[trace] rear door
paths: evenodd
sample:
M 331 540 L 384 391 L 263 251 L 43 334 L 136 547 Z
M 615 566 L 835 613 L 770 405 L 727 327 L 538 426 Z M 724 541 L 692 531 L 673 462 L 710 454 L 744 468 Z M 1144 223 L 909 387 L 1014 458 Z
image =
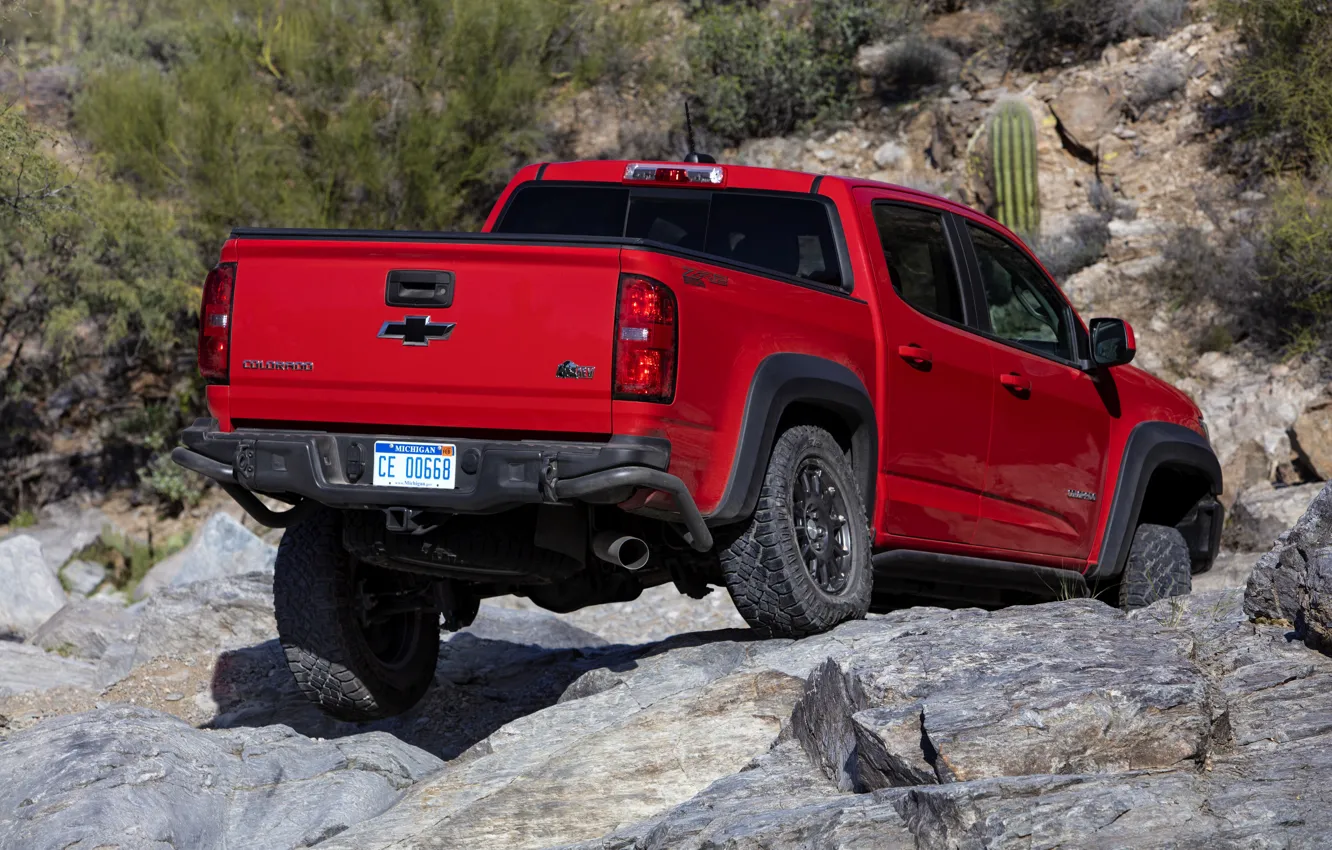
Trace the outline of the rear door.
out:
M 240 237 L 232 337 L 230 412 L 235 425 L 290 423 L 369 426 L 396 433 L 424 430 L 606 434 L 611 432 L 611 361 L 620 249 L 469 236 L 451 240 L 392 241 Z
M 1112 388 L 1104 387 L 1079 365 L 1083 328 L 1061 292 L 1028 255 L 998 232 L 968 221 L 965 227 L 976 261 L 973 267 L 984 296 L 995 399 L 986 477 L 975 543 L 986 548 L 1081 559 L 1088 557 L 1101 499 L 1109 496 L 1100 492 L 1112 416 L 1118 414 Z
M 877 190 L 860 190 L 864 232 L 878 235 L 880 251 L 870 251 L 878 279 L 879 314 L 883 323 L 887 402 L 882 469 L 886 477 L 886 497 L 877 524 L 892 536 L 969 544 L 979 519 L 994 390 L 989 344 L 969 329 L 976 309 L 961 285 L 962 268 L 953 246 L 951 216 L 937 209 L 907 204 Z

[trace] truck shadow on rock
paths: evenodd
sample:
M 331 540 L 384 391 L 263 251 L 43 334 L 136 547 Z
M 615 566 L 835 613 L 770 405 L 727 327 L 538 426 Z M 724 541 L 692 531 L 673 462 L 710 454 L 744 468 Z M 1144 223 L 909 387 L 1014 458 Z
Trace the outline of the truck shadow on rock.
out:
M 211 696 L 217 706 L 216 715 L 205 727 L 222 729 L 282 724 L 308 737 L 336 738 L 372 731 L 383 731 L 446 760 L 456 759 L 507 723 L 557 703 L 589 696 L 620 684 L 616 674 L 635 670 L 642 659 L 682 647 L 724 641 L 744 642 L 755 639 L 747 630 L 725 630 L 681 635 L 661 642 L 633 646 L 607 644 L 603 639 L 542 614 L 486 608 L 476 627 L 443 638 L 433 686 L 416 706 L 399 716 L 376 721 L 358 723 L 342 721 L 324 714 L 301 694 L 289 672 L 278 640 L 224 652 L 218 657 L 211 682 Z

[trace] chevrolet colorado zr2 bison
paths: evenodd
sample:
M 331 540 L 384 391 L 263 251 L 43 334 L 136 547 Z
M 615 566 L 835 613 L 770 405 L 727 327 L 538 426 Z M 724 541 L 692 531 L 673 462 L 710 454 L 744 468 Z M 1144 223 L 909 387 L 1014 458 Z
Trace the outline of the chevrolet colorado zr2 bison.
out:
M 434 678 L 440 629 L 466 626 L 483 598 L 516 593 L 553 612 L 636 598 L 645 588 L 670 582 L 694 598 L 722 585 L 759 634 L 798 637 L 913 600 L 990 605 L 1089 593 L 1130 609 L 1191 590 L 1191 574 L 1211 567 L 1221 529 L 1221 473 L 1198 408 L 1181 392 L 1133 367 L 1134 333 L 1121 319 L 1082 321 L 1027 246 L 995 221 L 941 197 L 872 181 L 719 164 L 592 161 L 532 165 L 517 173 L 479 233 L 234 229 L 203 289 L 198 355 L 211 415 L 185 430 L 174 460 L 217 481 L 259 522 L 286 529 L 275 566 L 275 606 L 282 647 L 301 690 L 326 711 L 350 720 L 389 716 L 416 704 Z

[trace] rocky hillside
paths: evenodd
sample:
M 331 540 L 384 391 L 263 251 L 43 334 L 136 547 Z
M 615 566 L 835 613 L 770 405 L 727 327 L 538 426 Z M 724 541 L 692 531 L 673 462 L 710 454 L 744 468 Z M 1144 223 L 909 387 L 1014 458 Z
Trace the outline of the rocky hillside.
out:
M 325 719 L 300 698 L 282 661 L 272 618 L 271 548 L 221 515 L 129 608 L 105 597 L 72 602 L 41 623 L 43 599 L 7 595 L 4 627 L 27 639 L 0 643 L 0 848 L 134 847 L 361 848 L 751 848 L 1316 847 L 1332 825 L 1332 656 L 1332 565 L 1332 492 L 1328 486 L 1261 562 L 1247 590 L 1207 591 L 1127 615 L 1091 599 L 993 611 L 916 608 L 845 625 L 828 634 L 798 641 L 753 639 L 725 608 L 665 595 L 581 615 L 600 635 L 548 613 L 486 605 L 473 627 L 444 637 L 434 685 L 423 703 L 402 717 L 359 726 Z M 8 589 L 52 571 L 40 531 L 0 541 L 0 575 Z
M 514 148 L 526 157 L 671 156 L 681 146 L 681 93 L 693 93 L 701 138 L 725 161 L 864 176 L 929 189 L 991 211 L 996 205 L 988 135 L 1000 105 L 1019 103 L 1034 118 L 1038 227 L 1028 235 L 1085 316 L 1121 315 L 1135 324 L 1139 365 L 1179 385 L 1200 401 L 1223 464 L 1232 523 L 1224 543 L 1241 573 L 1332 475 L 1332 394 L 1325 337 L 1282 346 L 1262 335 L 1233 291 L 1262 290 L 1253 253 L 1290 181 L 1239 167 L 1226 154 L 1236 65 L 1249 48 L 1213 3 L 1133 0 L 1133 9 L 1170 10 L 1155 26 L 1123 29 L 1093 46 L 1073 44 L 1059 61 L 1024 65 L 1012 52 L 1018 1 L 933 2 L 908 15 L 890 0 L 757 4 L 674 3 L 663 0 L 609 8 L 560 4 L 568 20 L 540 17 L 540 3 L 514 5 L 546 27 L 572 26 L 600 34 L 585 43 L 564 43 L 540 70 L 555 81 L 545 95 L 533 90 L 527 130 L 547 146 Z M 190 136 L 145 147 L 114 134 L 117 97 L 180 97 L 179 109 L 213 108 L 185 84 L 232 54 L 190 27 L 175 2 L 152 5 L 126 4 L 100 29 L 77 2 L 64 18 L 35 15 L 25 42 L 0 57 L 0 87 L 15 97 L 76 167 L 115 160 L 110 175 L 163 204 L 159 235 L 171 245 L 98 246 L 99 256 L 177 257 L 183 233 L 202 245 L 199 266 L 212 260 L 216 241 L 200 219 L 276 224 L 375 224 L 373 198 L 349 189 L 349 205 L 318 219 L 266 196 L 235 198 L 236 208 L 194 206 L 219 195 L 225 175 L 197 173 L 187 160 L 140 163 L 134 151 L 165 149 L 212 164 L 207 140 Z M 78 355 L 88 366 L 61 378 L 38 372 L 30 344 L 24 381 L 7 383 L 0 411 L 0 516 L 31 522 L 43 504 L 62 497 L 92 497 L 129 536 L 120 549 L 143 548 L 151 561 L 170 551 L 224 500 L 204 492 L 162 456 L 176 428 L 199 410 L 185 316 L 179 339 L 153 364 L 136 341 L 134 357 Z M 311 140 L 291 136 L 334 97 L 380 97 L 415 72 L 384 46 L 349 41 L 338 23 L 311 16 L 320 4 L 307 0 L 300 32 L 226 31 L 271 59 L 244 79 L 244 96 L 265 100 L 276 85 L 287 119 L 264 114 L 261 144 L 306 151 Z M 835 84 L 788 135 L 739 138 L 777 125 L 756 104 L 729 125 L 714 93 L 771 71 L 783 23 L 818 36 L 820 26 L 856 35 L 820 47 L 819 79 Z M 358 87 L 320 89 L 322 65 L 307 43 L 321 32 L 341 60 L 368 68 Z M 346 163 L 318 160 L 285 178 L 322 195 L 321 174 L 341 174 Z M 170 278 L 180 266 L 162 260 L 117 271 L 126 279 Z M 499 167 L 469 193 L 468 222 L 484 207 L 482 196 L 511 173 Z M 699 69 L 730 48 L 749 52 L 708 78 Z M 124 75 L 130 66 L 164 76 L 162 91 Z M 726 32 L 745 32 L 774 55 L 726 40 Z M 12 336 L 0 340 L 0 364 L 17 362 Z M 440 96 L 404 101 L 400 109 L 436 109 Z M 411 226 L 452 226 L 437 209 Z M 130 584 L 146 567 L 142 564 L 115 574 L 116 584 Z M 109 220 L 146 219 L 147 213 L 114 209 Z M 144 175 L 155 168 L 177 175 L 164 185 Z M 345 139 L 314 145 L 316 150 L 342 151 Z M 451 79 L 432 77 L 429 84 L 448 94 Z M 94 341 L 102 331 L 88 326 L 76 337 Z M 787 21 L 787 10 L 814 9 Z

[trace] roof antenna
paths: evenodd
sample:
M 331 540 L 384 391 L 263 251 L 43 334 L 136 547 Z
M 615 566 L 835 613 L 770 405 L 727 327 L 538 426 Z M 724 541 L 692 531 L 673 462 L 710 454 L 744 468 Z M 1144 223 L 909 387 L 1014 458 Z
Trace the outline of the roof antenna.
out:
M 685 105 L 687 131 L 688 151 L 683 161 L 690 163 L 703 163 L 716 164 L 716 159 L 711 155 L 697 152 L 696 142 L 690 113 L 688 100 L 686 98 Z

